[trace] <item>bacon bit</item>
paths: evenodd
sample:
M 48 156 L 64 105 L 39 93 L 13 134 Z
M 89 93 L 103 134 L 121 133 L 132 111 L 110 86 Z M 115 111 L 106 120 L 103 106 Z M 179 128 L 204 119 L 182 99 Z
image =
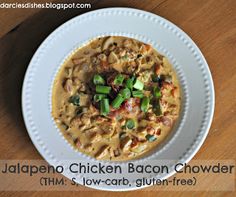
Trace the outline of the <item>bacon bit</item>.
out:
M 160 134 L 161 136 L 161 129 L 160 128 L 155 131 L 155 135 L 159 136 Z
M 138 98 L 131 98 L 125 101 L 124 102 L 119 109 L 115 109 L 111 107 L 110 108 L 110 112 L 108 116 L 111 118 L 114 118 L 121 113 L 125 113 L 123 114 L 130 113 L 135 113 L 139 111 L 140 109 L 139 104 L 140 106 L 140 99 Z
M 166 112 L 165 111 L 163 115 L 166 116 L 171 114 L 169 113 L 171 112 L 167 111 Z
M 173 89 L 174 85 L 173 87 L 173 84 L 163 81 L 162 84 L 162 88 L 165 89 L 169 89 L 169 88 Z
M 146 62 L 149 62 L 151 60 L 150 56 L 146 56 Z
M 140 52 L 143 53 L 148 53 L 150 51 L 151 47 L 151 46 L 147 44 L 143 44 L 141 47 L 141 48 Z
M 138 98 L 131 98 L 126 101 L 124 103 L 122 107 L 125 107 L 123 108 L 130 112 L 134 111 L 135 107 L 138 107 L 140 103 L 140 99 Z
M 132 139 L 131 148 L 132 148 L 136 146 L 137 146 L 138 142 L 139 142 L 137 137 L 135 137 Z
M 134 98 L 133 97 L 134 103 L 136 106 L 140 104 L 140 98 Z
M 161 117 L 157 117 L 156 119 L 156 123 L 158 123 L 162 122 L 161 119 Z
M 139 142 L 143 143 L 147 141 L 146 139 L 138 139 L 138 143 Z
M 115 111 L 110 111 L 110 113 L 108 115 L 109 118 L 115 118 L 118 114 L 117 110 Z
M 172 120 L 169 118 L 165 116 L 163 116 L 162 118 L 161 116 L 161 121 L 163 124 L 164 125 L 170 127 L 171 127 L 172 123 Z
M 108 61 L 101 61 L 100 65 L 101 65 L 102 68 L 107 69 L 108 67 Z
M 153 127 L 149 126 L 147 128 L 147 133 L 151 135 L 153 135 L 155 133 L 155 129 Z
M 158 75 L 160 74 L 161 66 L 159 64 L 155 64 L 154 66 L 155 70 L 155 74 Z
M 171 91 L 171 95 L 175 98 L 177 97 L 177 87 L 174 87 Z

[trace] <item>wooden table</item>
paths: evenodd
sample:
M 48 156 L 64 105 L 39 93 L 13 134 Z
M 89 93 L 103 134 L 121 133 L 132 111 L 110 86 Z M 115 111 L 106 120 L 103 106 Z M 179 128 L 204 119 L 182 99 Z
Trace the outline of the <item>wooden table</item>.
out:
M 196 43 L 203 53 L 209 65 L 214 81 L 216 97 L 216 101 L 214 119 L 208 136 L 201 149 L 193 159 L 211 159 L 218 160 L 231 159 L 236 160 L 235 138 L 236 136 L 236 1 L 234 0 L 165 0 L 147 0 L 143 1 L 133 0 L 122 0 L 118 1 L 102 0 L 91 0 L 92 9 L 72 9 L 68 10 L 42 9 L 0 9 L 0 115 L 0 125 L 1 135 L 0 142 L 1 146 L 0 151 L 0 159 L 41 159 L 41 157 L 33 145 L 28 135 L 22 119 L 21 108 L 21 90 L 24 73 L 33 54 L 41 42 L 45 39 L 48 34 L 61 24 L 71 18 L 82 13 L 104 7 L 132 7 L 152 12 L 165 18 L 173 22 L 185 31 Z M 88 192 L 2 192 L 0 196 L 17 196 L 21 195 L 38 196 L 44 195 L 45 196 L 53 195 L 60 196 L 83 196 L 87 195 L 94 196 L 124 196 L 128 197 L 135 196 L 154 196 L 158 195 L 169 196 L 175 195 L 176 196 L 212 196 L 233 196 L 233 192 L 180 192 L 143 192 L 139 191 L 119 193 L 103 192 L 94 191 Z M 35 0 L 31 2 L 47 2 L 47 0 Z M 23 0 L 17 1 L 24 2 Z

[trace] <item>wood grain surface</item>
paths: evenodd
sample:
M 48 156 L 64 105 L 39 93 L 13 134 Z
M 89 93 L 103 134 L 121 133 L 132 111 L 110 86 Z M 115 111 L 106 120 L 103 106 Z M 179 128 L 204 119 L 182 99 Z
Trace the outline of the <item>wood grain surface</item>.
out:
M 194 40 L 201 50 L 205 57 L 209 65 L 213 78 L 215 87 L 216 99 L 214 118 L 207 138 L 200 150 L 193 159 L 200 160 L 219 160 L 236 159 L 236 150 L 235 146 L 236 130 L 236 0 L 230 0 L 145 0 L 141 1 L 135 0 L 112 0 L 70 1 L 59 1 L 62 2 L 91 2 L 92 9 L 70 9 L 66 10 L 46 9 L 0 9 L 0 121 L 0 129 L 1 133 L 0 142 L 0 160 L 13 159 L 13 160 L 32 159 L 42 159 L 30 139 L 25 128 L 21 112 L 21 91 L 24 75 L 29 62 L 36 49 L 45 38 L 57 27 L 69 19 L 82 13 L 100 8 L 109 7 L 132 7 L 152 12 L 165 18 L 174 23 L 182 29 Z M 145 191 L 124 192 L 120 193 L 116 192 L 102 192 L 94 190 L 87 192 L 1 192 L 0 196 L 84 196 L 89 195 L 90 197 L 105 196 L 130 197 L 139 196 L 235 196 L 235 192 L 191 192 Z M 49 2 L 46 0 L 35 0 L 31 2 Z M 22 0 L 16 2 L 26 2 Z M 211 182 L 214 184 L 216 180 Z

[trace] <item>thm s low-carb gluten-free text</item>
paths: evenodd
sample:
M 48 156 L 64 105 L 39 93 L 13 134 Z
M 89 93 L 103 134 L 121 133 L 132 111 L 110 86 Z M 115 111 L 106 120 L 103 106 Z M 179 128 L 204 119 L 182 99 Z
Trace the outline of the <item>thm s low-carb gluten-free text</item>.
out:
M 180 113 L 181 98 L 179 82 L 173 69 L 167 58 L 160 54 L 150 45 L 131 38 L 116 36 L 108 36 L 95 39 L 84 46 L 76 50 L 61 67 L 57 75 L 53 85 L 52 102 L 52 115 L 57 125 L 67 140 L 77 149 L 85 154 L 100 160 L 111 160 L 115 161 L 130 160 L 139 158 L 152 150 L 159 145 L 171 131 Z

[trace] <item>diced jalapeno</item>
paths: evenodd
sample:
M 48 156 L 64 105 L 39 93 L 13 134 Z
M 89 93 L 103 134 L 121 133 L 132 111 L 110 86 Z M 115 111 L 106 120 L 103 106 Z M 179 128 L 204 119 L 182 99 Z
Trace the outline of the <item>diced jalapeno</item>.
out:
M 157 138 L 153 135 L 148 134 L 144 137 L 150 142 L 152 142 L 156 140 Z
M 135 121 L 132 119 L 128 119 L 126 122 L 126 127 L 129 129 L 133 129 L 135 126 Z

